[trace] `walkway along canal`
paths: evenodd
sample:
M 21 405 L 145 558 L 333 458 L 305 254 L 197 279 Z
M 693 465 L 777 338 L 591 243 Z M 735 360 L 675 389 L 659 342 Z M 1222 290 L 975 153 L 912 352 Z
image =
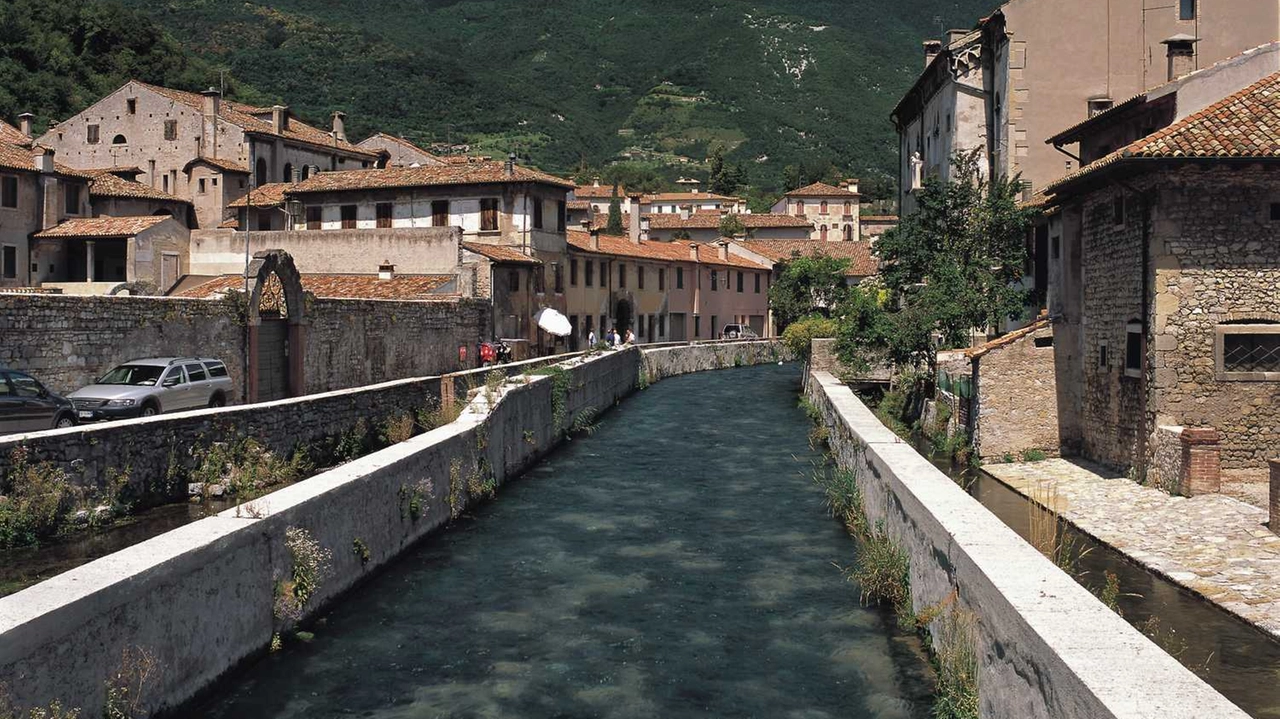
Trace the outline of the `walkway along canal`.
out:
M 857 587 L 846 581 L 837 565 L 852 562 L 852 544 L 840 524 L 827 518 L 821 492 L 811 480 L 812 464 L 822 458 L 807 445 L 808 420 L 796 406 L 800 367 L 768 365 L 682 376 L 654 384 L 604 415 L 595 433 L 574 440 L 447 529 L 429 538 L 339 601 L 312 625 L 306 642 L 286 637 L 283 649 L 243 667 L 208 693 L 204 704 L 179 711 L 183 717 L 307 718 L 336 717 L 927 717 L 932 683 L 915 638 L 899 634 L 887 613 L 859 606 Z

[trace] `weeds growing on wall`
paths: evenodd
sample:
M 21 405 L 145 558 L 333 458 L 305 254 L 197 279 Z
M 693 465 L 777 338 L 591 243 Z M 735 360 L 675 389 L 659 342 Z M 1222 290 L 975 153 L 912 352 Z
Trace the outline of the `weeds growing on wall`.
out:
M 435 497 L 433 481 L 429 478 L 424 478 L 411 485 L 402 485 L 399 491 L 399 495 L 402 506 L 401 513 L 403 518 L 406 514 L 412 521 L 417 521 L 428 507 L 430 502 Z
M 979 664 L 976 649 L 976 619 L 972 614 L 953 603 L 932 625 L 933 657 L 937 678 L 936 696 L 932 716 L 936 719 L 979 719 Z
M 462 464 L 460 459 L 455 458 L 451 461 L 450 470 L 450 478 L 448 499 L 451 519 L 455 520 L 460 517 L 466 502 L 466 487 L 462 475 Z
M 637 384 L 637 388 L 642 391 L 647 389 L 651 383 L 648 370 L 643 364 L 638 371 Z
M 33 461 L 26 447 L 16 447 L 11 454 L 11 469 L 0 483 L 0 549 L 30 546 L 62 534 L 79 529 L 100 527 L 110 523 L 117 516 L 127 513 L 129 507 L 124 498 L 128 493 L 128 471 L 108 470 L 105 486 L 97 490 L 88 490 L 71 482 L 65 471 L 52 463 Z
M 145 715 L 144 701 L 149 686 L 157 680 L 161 672 L 160 664 L 154 653 L 142 647 L 127 647 L 122 653 L 120 666 L 105 682 L 106 698 L 103 713 L 103 719 L 138 719 Z
M 226 492 L 242 499 L 253 498 L 274 487 L 298 481 L 311 475 L 315 469 L 305 450 L 300 448 L 286 461 L 254 438 L 243 438 L 238 440 L 214 443 L 197 451 L 197 465 L 190 475 L 191 482 L 203 484 L 207 493 L 215 484 L 223 486 Z
M 388 417 L 382 424 L 380 428 L 380 437 L 383 444 L 389 446 L 404 442 L 415 436 L 417 428 L 413 414 L 406 412 Z
M 450 424 L 458 418 L 465 407 L 465 402 L 461 400 L 456 400 L 452 402 L 442 402 L 434 398 L 430 398 L 427 404 L 415 413 L 418 426 L 425 432 Z
M 569 371 L 558 365 L 549 365 L 535 370 L 530 374 L 548 376 L 552 377 L 552 413 L 553 431 L 558 432 L 565 429 L 567 417 L 567 395 L 571 385 L 571 375 Z
M 365 455 L 372 449 L 370 442 L 370 434 L 368 424 L 362 416 L 350 429 L 340 435 L 333 450 L 334 460 L 339 464 L 349 462 Z
M 485 397 L 490 407 L 494 406 L 497 401 L 497 393 L 506 382 L 507 376 L 503 370 L 495 368 L 485 375 Z
M 599 411 L 594 407 L 587 407 L 576 414 L 568 432 L 571 435 L 591 435 L 595 433 L 598 428 L 598 424 L 596 420 Z
M 367 565 L 371 558 L 371 553 L 369 547 L 361 538 L 358 537 L 353 539 L 352 546 L 353 553 L 359 560 L 362 566 Z
M 290 526 L 285 530 L 285 547 L 292 561 L 291 577 L 276 581 L 274 614 L 278 619 L 294 621 L 300 620 L 307 605 L 331 570 L 331 551 L 319 544 L 306 529 Z
M 1027 449 L 1022 451 L 1021 456 L 1021 460 L 1024 462 L 1038 462 L 1046 460 L 1046 453 L 1039 449 Z

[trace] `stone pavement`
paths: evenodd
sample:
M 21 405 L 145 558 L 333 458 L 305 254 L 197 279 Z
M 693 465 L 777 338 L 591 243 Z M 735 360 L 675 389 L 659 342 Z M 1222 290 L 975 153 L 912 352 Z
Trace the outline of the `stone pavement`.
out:
M 1060 459 L 1031 463 L 984 465 L 983 470 L 1024 496 L 1041 497 L 1054 496 L 1049 487 L 1056 487 L 1056 507 L 1061 516 L 1083 532 L 1129 556 L 1134 561 L 1231 612 L 1280 639 L 1280 537 L 1267 529 L 1268 512 L 1230 497 L 1215 494 L 1191 498 L 1172 496 L 1153 488 L 1142 487 L 1124 477 L 1084 464 Z

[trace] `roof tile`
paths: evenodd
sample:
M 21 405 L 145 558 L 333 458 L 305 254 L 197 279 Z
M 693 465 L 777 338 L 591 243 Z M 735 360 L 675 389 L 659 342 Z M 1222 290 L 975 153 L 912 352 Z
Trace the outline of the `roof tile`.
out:
M 76 238 L 126 238 L 131 237 L 151 227 L 172 218 L 166 215 L 146 216 L 102 217 L 69 219 L 56 226 L 35 234 L 35 239 Z
M 301 274 L 300 279 L 304 290 L 320 298 L 339 299 L 373 299 L 406 301 L 451 298 L 448 285 L 456 278 L 452 275 L 397 275 L 389 280 L 382 280 L 376 275 L 322 274 Z M 208 299 L 228 291 L 242 290 L 245 281 L 243 275 L 226 275 L 178 293 L 180 297 Z

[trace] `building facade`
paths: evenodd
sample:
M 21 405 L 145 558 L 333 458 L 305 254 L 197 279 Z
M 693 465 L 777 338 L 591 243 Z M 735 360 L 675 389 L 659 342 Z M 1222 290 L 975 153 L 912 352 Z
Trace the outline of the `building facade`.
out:
M 0 123 L 0 288 L 28 287 L 67 269 L 54 260 L 33 255 L 31 244 L 35 233 L 54 227 L 67 220 L 91 216 L 89 177 L 55 162 L 53 150 L 33 146 L 26 134 L 4 123 Z
M 848 179 L 841 182 L 839 187 L 819 182 L 787 192 L 771 209 L 774 214 L 793 214 L 797 217 L 811 220 L 813 227 L 810 239 L 822 241 L 856 241 L 861 239 L 860 216 L 860 198 L 857 179 Z

